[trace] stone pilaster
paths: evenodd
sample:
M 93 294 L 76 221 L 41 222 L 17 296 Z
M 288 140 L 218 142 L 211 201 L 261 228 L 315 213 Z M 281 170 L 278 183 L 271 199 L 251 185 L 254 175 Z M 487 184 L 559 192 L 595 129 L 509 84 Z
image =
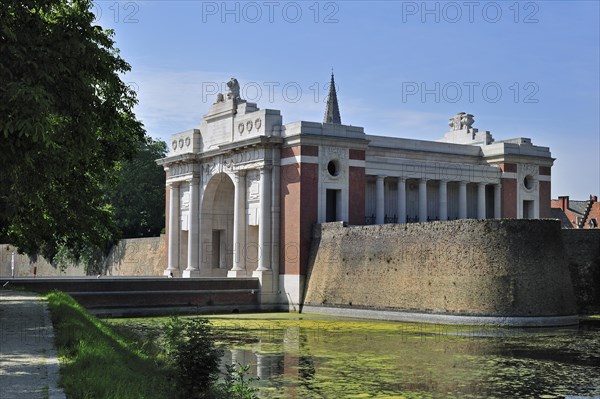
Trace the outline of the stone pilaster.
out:
M 271 214 L 271 186 L 272 182 L 271 175 L 271 166 L 266 166 L 260 169 L 260 185 L 259 189 L 260 195 L 260 209 L 259 232 L 259 238 L 260 254 L 259 265 L 256 271 L 270 271 L 271 269 Z
M 246 228 L 247 224 L 246 219 L 246 171 L 237 171 L 234 177 L 234 209 L 233 232 L 233 262 L 232 269 L 228 271 L 228 277 L 244 277 L 247 275 L 246 264 Z
M 167 277 L 171 274 L 176 275 L 179 270 L 179 248 L 180 226 L 180 194 L 179 183 L 169 183 L 170 188 L 169 207 L 169 226 L 168 249 L 168 263 L 167 268 L 164 273 Z

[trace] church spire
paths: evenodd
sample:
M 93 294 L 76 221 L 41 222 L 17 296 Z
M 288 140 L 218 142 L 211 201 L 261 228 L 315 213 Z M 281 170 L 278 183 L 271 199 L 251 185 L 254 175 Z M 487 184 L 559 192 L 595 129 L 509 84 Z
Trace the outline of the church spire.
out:
M 332 71 L 329 92 L 327 103 L 327 107 L 325 113 L 324 119 L 323 123 L 328 123 L 341 124 L 341 120 L 336 92 L 334 79 L 333 70 Z

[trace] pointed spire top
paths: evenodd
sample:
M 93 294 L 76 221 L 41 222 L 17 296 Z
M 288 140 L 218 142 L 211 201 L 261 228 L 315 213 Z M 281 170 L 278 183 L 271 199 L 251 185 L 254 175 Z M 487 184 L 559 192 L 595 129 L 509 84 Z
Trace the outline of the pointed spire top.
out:
M 328 123 L 341 124 L 341 120 L 338 103 L 333 72 L 333 67 L 332 71 L 326 110 L 323 123 Z

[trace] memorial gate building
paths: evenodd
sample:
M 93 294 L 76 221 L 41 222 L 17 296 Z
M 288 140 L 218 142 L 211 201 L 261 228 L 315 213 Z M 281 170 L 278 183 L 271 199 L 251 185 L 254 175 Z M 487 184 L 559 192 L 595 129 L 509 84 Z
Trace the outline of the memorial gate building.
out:
M 550 218 L 552 157 L 548 148 L 533 145 L 529 137 L 495 141 L 490 133 L 473 128 L 474 116 L 462 112 L 450 118 L 448 131 L 438 142 L 365 134 L 365 128 L 342 124 L 332 75 L 324 122 L 294 122 L 283 125 L 280 111 L 260 108 L 240 98 L 238 81 L 232 78 L 228 84 L 229 94 L 219 94 L 198 127 L 171 136 L 168 156 L 158 161 L 166 170 L 168 263 L 165 274 L 187 277 L 258 277 L 261 283 L 260 304 L 294 306 L 301 303 L 309 259 L 312 228 L 315 223 L 342 221 L 350 225 L 397 223 L 419 223 L 470 218 Z

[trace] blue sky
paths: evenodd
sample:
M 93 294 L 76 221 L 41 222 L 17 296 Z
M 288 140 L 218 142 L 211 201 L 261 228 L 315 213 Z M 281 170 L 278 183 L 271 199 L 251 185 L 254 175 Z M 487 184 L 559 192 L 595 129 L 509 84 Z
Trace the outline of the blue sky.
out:
M 96 1 L 93 6 L 101 26 L 114 29 L 116 43 L 123 57 L 133 68 L 123 79 L 138 91 L 139 104 L 135 110 L 151 136 L 165 140 L 174 133 L 198 126 L 200 120 L 230 77 L 236 77 L 242 88 L 242 96 L 264 108 L 281 109 L 285 123 L 301 120 L 322 121 L 331 67 L 335 72 L 342 123 L 365 127 L 366 133 L 429 140 L 441 138 L 447 129 L 448 118 L 461 110 L 475 115 L 475 127 L 490 131 L 496 140 L 528 136 L 537 145 L 548 146 L 556 160 L 553 169 L 552 196 L 569 195 L 574 199 L 587 199 L 589 194 L 600 194 L 600 2 L 596 1 L 368 1 L 258 1 L 254 2 L 190 1 Z

